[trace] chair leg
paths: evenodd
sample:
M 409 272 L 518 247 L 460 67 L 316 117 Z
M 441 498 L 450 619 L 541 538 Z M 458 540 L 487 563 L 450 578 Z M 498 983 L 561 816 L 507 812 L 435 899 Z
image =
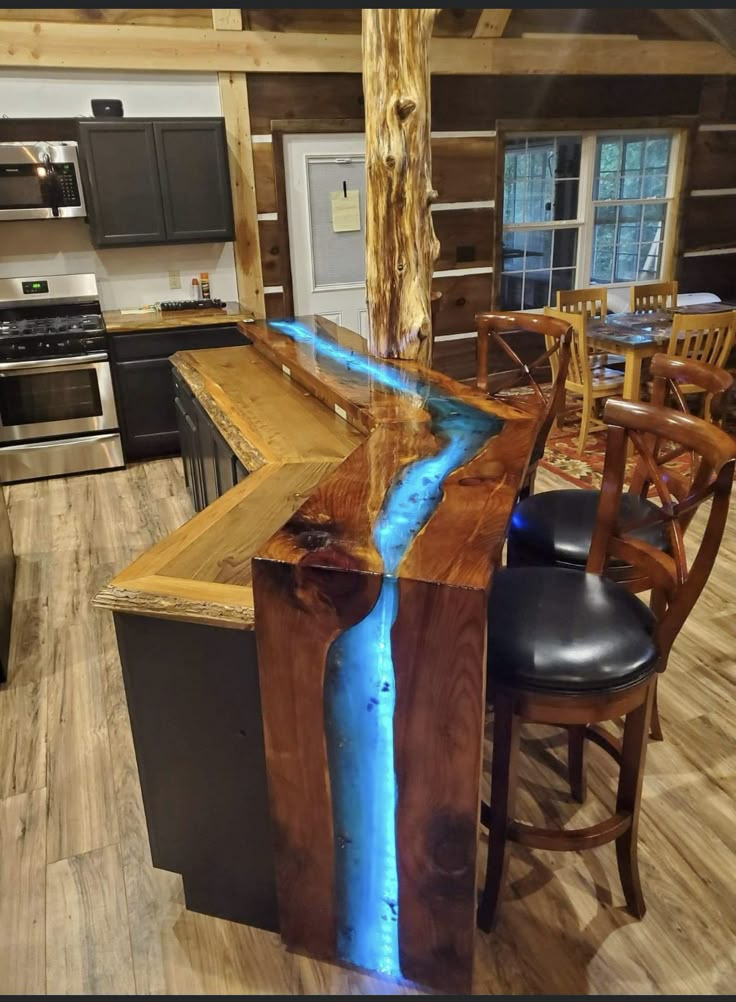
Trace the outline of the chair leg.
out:
M 587 785 L 585 763 L 585 755 L 586 741 L 585 737 L 586 729 L 585 725 L 570 725 L 568 729 L 568 765 L 570 788 L 573 799 L 582 804 L 586 800 Z
M 658 708 L 658 678 L 654 679 L 654 692 L 651 717 L 650 730 L 650 736 L 653 741 L 663 741 L 664 739 Z
M 581 426 L 578 444 L 578 455 L 582 455 L 585 448 L 591 416 L 592 402 L 586 394 L 583 399 L 583 407 L 581 413 Z
M 507 834 L 509 822 L 513 820 L 518 760 L 520 719 L 514 713 L 513 697 L 503 692 L 497 692 L 494 702 L 494 733 L 491 778 L 491 797 L 489 819 L 488 857 L 485 884 L 477 916 L 478 927 L 489 933 L 495 924 L 498 903 L 505 876 L 507 861 Z
M 639 876 L 637 848 L 639 816 L 651 711 L 655 690 L 653 681 L 648 687 L 645 702 L 628 714 L 625 721 L 622 748 L 622 759 L 617 796 L 616 812 L 631 813 L 631 827 L 615 841 L 619 874 L 629 912 L 637 918 L 643 918 L 646 909 Z

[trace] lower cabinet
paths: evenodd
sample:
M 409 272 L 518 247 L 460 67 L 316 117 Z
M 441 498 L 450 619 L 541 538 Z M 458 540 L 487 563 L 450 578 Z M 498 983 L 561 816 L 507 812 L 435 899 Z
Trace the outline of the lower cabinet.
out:
M 176 351 L 243 345 L 251 343 L 234 325 L 225 324 L 160 331 L 111 334 L 109 338 L 112 373 L 125 459 L 131 461 L 178 453 L 181 429 L 174 403 L 170 358 Z
M 179 432 L 186 484 L 195 510 L 201 511 L 245 477 L 248 472 L 178 375 L 174 372 L 174 406 Z

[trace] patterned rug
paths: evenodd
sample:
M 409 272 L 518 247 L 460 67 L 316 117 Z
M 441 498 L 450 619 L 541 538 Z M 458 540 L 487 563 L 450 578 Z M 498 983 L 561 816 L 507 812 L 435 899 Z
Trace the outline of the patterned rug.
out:
M 543 459 L 539 465 L 562 477 L 576 487 L 599 489 L 605 456 L 606 434 L 603 430 L 589 434 L 583 455 L 578 455 L 577 448 L 580 428 L 571 422 L 560 429 L 554 426 L 549 436 Z

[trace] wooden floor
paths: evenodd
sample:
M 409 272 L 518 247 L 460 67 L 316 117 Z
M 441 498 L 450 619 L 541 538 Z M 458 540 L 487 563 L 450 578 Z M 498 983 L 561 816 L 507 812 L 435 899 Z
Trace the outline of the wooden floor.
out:
M 0 994 L 256 994 L 394 993 L 393 984 L 287 954 L 275 936 L 185 910 L 178 876 L 152 869 L 111 616 L 91 608 L 90 597 L 136 555 L 191 515 L 178 461 L 159 461 L 115 473 L 11 487 L 10 508 L 18 566 L 11 678 L 0 692 Z M 650 746 L 641 829 L 641 860 L 649 910 L 643 922 L 633 921 L 623 909 L 612 846 L 584 854 L 548 854 L 515 848 L 497 932 L 477 937 L 476 989 L 484 993 L 727 993 L 736 977 L 736 583 L 736 505 L 726 545 L 711 583 L 679 641 L 660 692 L 666 742 Z M 589 803 L 583 810 L 570 802 L 564 779 L 564 742 L 559 732 L 526 732 L 521 814 L 529 820 L 585 823 L 611 805 L 612 769 L 602 752 L 591 750 Z M 539 475 L 538 490 L 560 483 L 549 473 Z

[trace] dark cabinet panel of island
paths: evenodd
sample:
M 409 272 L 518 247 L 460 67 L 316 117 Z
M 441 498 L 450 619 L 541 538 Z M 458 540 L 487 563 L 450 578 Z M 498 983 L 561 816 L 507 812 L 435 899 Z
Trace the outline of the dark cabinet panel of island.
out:
M 154 866 L 182 874 L 187 909 L 273 931 L 278 930 L 278 921 L 255 635 L 253 630 L 228 629 L 116 612 L 114 617 Z
M 110 356 L 123 448 L 126 462 L 175 454 L 179 451 L 182 428 L 176 412 L 170 357 L 178 351 L 244 345 L 250 343 L 233 323 L 198 327 L 189 326 L 174 330 L 109 334 Z
M 174 404 L 179 431 L 186 484 L 195 510 L 200 511 L 229 490 L 247 475 L 247 471 L 184 382 L 175 371 L 174 376 Z

